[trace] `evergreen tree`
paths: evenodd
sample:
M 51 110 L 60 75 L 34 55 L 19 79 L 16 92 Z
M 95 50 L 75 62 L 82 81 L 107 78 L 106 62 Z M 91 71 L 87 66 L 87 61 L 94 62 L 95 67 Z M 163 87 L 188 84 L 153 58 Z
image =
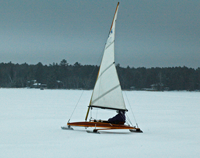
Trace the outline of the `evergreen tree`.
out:
M 47 85 L 48 88 L 56 88 L 81 89 L 79 88 L 88 89 L 93 89 L 96 79 L 98 72 L 99 67 L 91 65 L 82 65 L 76 61 L 74 65 L 69 65 L 64 58 L 59 64 L 55 63 L 48 65 L 44 65 L 40 62 L 35 65 L 28 65 L 27 63 L 21 64 L 13 64 L 12 62 L 6 63 L 0 63 L 0 87 L 24 87 L 33 85 L 36 81 Z M 146 68 L 142 67 L 138 68 L 131 68 L 128 66 L 125 68 L 121 67 L 119 63 L 116 66 L 120 82 L 123 89 L 130 89 L 130 87 L 135 87 L 135 89 L 151 88 L 153 84 L 157 90 L 163 90 L 163 88 L 174 90 L 190 90 L 188 91 L 200 90 L 200 68 L 196 69 L 184 67 L 152 68 Z

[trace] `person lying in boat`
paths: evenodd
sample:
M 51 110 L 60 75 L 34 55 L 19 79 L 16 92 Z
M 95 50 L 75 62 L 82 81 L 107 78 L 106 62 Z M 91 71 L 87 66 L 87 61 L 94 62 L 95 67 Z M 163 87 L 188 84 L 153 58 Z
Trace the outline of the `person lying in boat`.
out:
M 117 124 L 124 124 L 126 120 L 125 113 L 125 111 L 117 110 L 117 112 L 118 114 L 112 118 L 108 119 L 109 124 L 110 123 Z

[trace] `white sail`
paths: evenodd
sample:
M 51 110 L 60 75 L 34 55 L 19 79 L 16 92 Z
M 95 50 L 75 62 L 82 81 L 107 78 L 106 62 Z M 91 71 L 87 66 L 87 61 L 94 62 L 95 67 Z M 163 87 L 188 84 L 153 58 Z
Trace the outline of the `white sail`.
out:
M 114 56 L 114 48 L 115 32 L 115 28 L 118 10 L 119 3 L 118 3 L 113 20 L 110 30 L 109 34 L 104 50 L 104 52 L 96 82 L 91 99 L 91 101 L 89 106 L 92 107 L 96 107 L 110 109 L 116 109 L 127 110 L 125 106 L 125 105 L 121 89 L 121 86 L 118 77 L 115 65 Z

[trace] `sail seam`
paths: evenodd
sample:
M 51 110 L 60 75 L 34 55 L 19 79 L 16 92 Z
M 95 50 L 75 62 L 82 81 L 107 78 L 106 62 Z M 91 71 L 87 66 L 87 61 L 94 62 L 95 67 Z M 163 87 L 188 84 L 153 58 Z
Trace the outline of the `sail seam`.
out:
M 98 80 L 103 74 L 104 73 L 114 64 L 116 63 L 114 62 L 110 65 L 103 71 L 101 71 L 103 72 L 99 75 Z
M 92 100 L 92 105 L 94 103 L 101 98 L 112 91 L 120 86 L 120 84 L 118 84 L 118 85 L 109 90 L 97 98 L 93 101 Z
M 114 42 L 114 41 L 110 43 L 105 49 L 106 49 L 111 46 Z

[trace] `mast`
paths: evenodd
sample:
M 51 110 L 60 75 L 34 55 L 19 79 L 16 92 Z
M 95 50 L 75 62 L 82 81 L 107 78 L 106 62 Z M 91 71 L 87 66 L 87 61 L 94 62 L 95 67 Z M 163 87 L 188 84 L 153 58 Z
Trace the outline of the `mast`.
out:
M 116 15 L 118 14 L 116 14 L 118 11 L 119 6 L 119 2 L 118 2 L 115 12 L 111 26 L 110 31 L 111 31 L 113 24 L 113 23 L 115 19 L 116 17 L 117 19 Z
M 120 85 L 115 65 L 114 56 L 114 48 L 115 32 L 115 28 L 118 10 L 119 6 L 119 2 L 118 2 L 112 22 L 109 32 L 109 35 L 105 46 L 104 51 L 103 57 L 101 63 L 97 77 L 94 89 L 91 98 L 90 102 L 85 119 L 86 120 L 87 120 L 90 108 L 94 107 L 98 108 L 111 109 L 117 110 L 116 109 L 122 110 L 126 110 L 127 112 L 121 91 L 121 85 Z

